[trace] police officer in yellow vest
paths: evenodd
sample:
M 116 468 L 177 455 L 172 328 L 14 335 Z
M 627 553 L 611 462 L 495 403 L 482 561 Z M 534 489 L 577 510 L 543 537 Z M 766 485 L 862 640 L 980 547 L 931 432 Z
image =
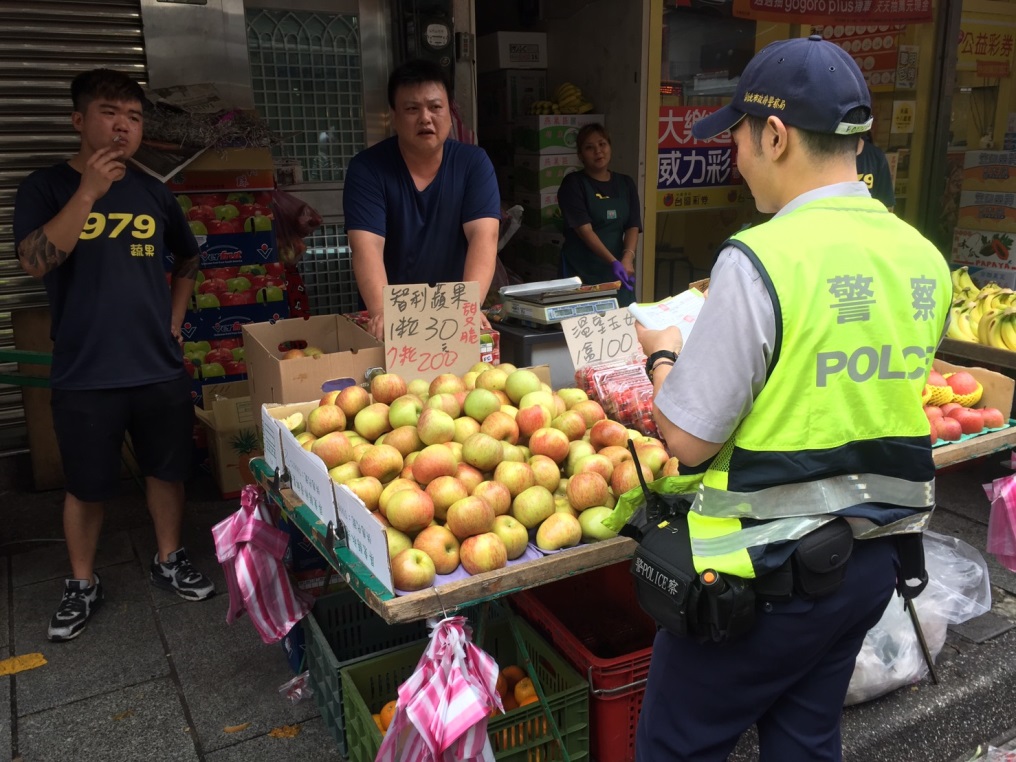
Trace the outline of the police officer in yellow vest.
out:
M 704 474 L 687 520 L 695 569 L 748 579 L 755 590 L 755 623 L 740 639 L 718 644 L 661 630 L 657 636 L 637 734 L 637 758 L 642 762 L 726 759 L 743 731 L 755 723 L 763 762 L 841 760 L 840 713 L 855 660 L 866 632 L 879 620 L 898 583 L 898 537 L 919 538 L 934 505 L 934 466 L 920 393 L 945 326 L 951 294 L 948 266 L 933 245 L 871 197 L 854 168 L 858 135 L 871 127 L 870 97 L 859 68 L 839 47 L 814 36 L 771 44 L 755 56 L 744 71 L 731 104 L 695 124 L 695 137 L 706 138 L 731 130 L 737 150 L 737 164 L 761 212 L 775 214 L 770 221 L 736 234 L 724 244 L 712 271 L 708 298 L 685 348 L 678 330 L 650 331 L 637 324 L 655 391 L 655 421 L 682 468 Z

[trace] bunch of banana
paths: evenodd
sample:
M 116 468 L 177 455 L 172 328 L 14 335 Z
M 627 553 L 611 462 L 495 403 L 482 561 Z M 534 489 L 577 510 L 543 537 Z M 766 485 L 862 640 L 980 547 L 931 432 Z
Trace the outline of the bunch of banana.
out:
M 967 267 L 964 266 L 951 271 L 951 276 L 953 288 L 953 301 L 955 302 L 960 299 L 971 299 L 975 297 L 980 290 L 972 280 Z
M 1016 309 L 1011 307 L 1006 309 L 1001 314 L 997 314 L 989 318 L 988 339 L 986 343 L 990 346 L 1011 351 L 1016 351 L 1016 313 Z
M 530 114 L 537 115 L 543 115 L 556 114 L 560 113 L 559 105 L 555 102 L 550 100 L 539 100 L 533 102 L 530 107 Z
M 1012 324 L 1016 316 L 1016 291 L 1001 287 L 995 283 L 990 283 L 978 290 L 971 282 L 968 286 L 963 279 L 970 280 L 965 267 L 958 277 L 954 275 L 954 300 L 952 304 L 950 324 L 946 336 L 955 339 L 969 341 L 1010 351 L 1016 351 L 1016 327 Z
M 580 89 L 575 85 L 569 82 L 565 82 L 558 86 L 554 94 L 555 99 L 562 114 L 584 114 L 592 111 L 593 107 L 592 103 L 585 99 Z

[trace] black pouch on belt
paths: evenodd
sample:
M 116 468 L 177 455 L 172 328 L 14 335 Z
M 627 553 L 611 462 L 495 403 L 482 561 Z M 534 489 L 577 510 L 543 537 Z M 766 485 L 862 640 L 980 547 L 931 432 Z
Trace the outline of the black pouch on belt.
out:
M 699 584 L 692 560 L 687 524 L 684 515 L 678 514 L 645 526 L 632 560 L 631 570 L 640 607 L 662 627 L 677 635 L 695 635 L 698 628 L 692 618 L 698 610 Z
M 854 540 L 849 523 L 843 517 L 838 517 L 803 537 L 791 558 L 794 581 L 794 592 L 804 598 L 819 598 L 834 592 L 841 584 L 845 575 L 847 562 L 850 557 Z

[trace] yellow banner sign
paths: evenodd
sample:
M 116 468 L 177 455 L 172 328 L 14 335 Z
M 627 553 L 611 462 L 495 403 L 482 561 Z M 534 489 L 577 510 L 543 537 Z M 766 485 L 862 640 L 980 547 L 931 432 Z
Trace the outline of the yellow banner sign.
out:
M 657 211 L 697 210 L 715 208 L 725 208 L 742 202 L 749 198 L 749 192 L 746 185 L 705 187 L 683 190 L 673 189 L 657 191 Z
M 960 36 L 957 55 L 957 70 L 974 71 L 990 69 L 994 76 L 1006 76 L 1011 67 L 1014 43 L 1016 43 L 1016 25 L 1005 23 L 995 23 L 971 20 L 964 18 L 961 22 Z

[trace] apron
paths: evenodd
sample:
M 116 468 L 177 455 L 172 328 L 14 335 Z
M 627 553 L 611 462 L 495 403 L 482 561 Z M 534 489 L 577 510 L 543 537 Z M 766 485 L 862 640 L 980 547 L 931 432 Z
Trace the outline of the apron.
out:
M 585 200 L 593 229 L 608 250 L 619 260 L 623 248 L 625 225 L 629 216 L 630 207 L 626 183 L 619 178 L 614 185 L 619 188 L 619 196 L 601 198 L 583 171 L 579 173 L 585 193 Z M 616 281 L 610 265 L 591 252 L 574 232 L 566 236 L 562 251 L 562 270 L 565 277 L 577 276 L 587 285 Z M 634 301 L 634 293 L 622 286 L 617 293 L 618 306 L 626 306 Z

